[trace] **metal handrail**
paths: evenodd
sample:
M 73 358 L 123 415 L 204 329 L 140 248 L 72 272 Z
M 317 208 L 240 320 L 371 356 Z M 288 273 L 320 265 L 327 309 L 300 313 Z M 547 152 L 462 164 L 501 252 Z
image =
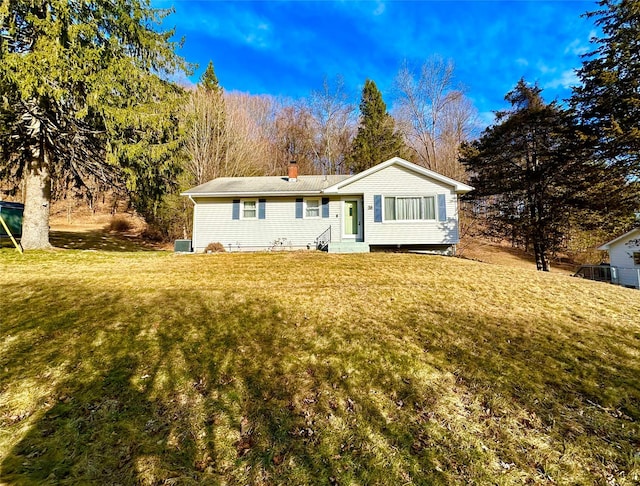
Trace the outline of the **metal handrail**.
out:
M 316 245 L 316 249 L 322 251 L 328 251 L 328 246 L 331 241 L 331 225 L 326 230 L 317 237 L 315 241 Z

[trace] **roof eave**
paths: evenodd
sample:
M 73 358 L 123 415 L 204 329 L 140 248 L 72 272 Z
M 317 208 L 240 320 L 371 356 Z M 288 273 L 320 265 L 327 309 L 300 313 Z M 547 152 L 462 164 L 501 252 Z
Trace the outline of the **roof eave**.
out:
M 230 198 L 235 197 L 250 197 L 273 196 L 298 196 L 319 195 L 323 192 L 315 189 L 314 191 L 280 191 L 258 192 L 254 191 L 250 192 L 209 192 L 205 193 L 201 192 L 184 192 L 180 194 L 181 196 L 196 197 L 226 197 Z
M 419 166 L 399 157 L 395 157 L 381 163 L 329 187 L 324 191 L 327 193 L 338 194 L 340 189 L 345 186 L 357 181 L 392 165 L 398 165 L 412 171 L 435 180 L 444 184 L 451 186 L 457 194 L 463 194 L 472 191 L 474 188 L 453 179 L 447 177 L 423 167 Z
M 635 228 L 614 239 L 596 248 L 601 251 L 608 251 L 611 247 L 611 246 L 615 244 L 619 241 L 636 232 L 640 233 L 640 228 Z

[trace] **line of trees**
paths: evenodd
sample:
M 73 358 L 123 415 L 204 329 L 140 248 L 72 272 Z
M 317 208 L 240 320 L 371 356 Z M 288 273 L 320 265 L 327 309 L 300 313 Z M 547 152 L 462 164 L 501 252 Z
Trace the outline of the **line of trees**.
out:
M 505 98 L 511 105 L 511 109 L 497 113 L 496 123 L 485 130 L 480 138 L 462 146 L 461 160 L 471 175 L 471 184 L 477 188 L 472 196 L 476 213 L 484 223 L 484 231 L 534 250 L 538 270 L 549 271 L 549 256 L 567 246 L 567 240 L 575 230 L 599 231 L 603 236 L 618 233 L 637 223 L 633 215 L 640 207 L 640 10 L 636 1 L 601 0 L 599 10 L 586 15 L 597 18 L 596 23 L 602 30 L 603 36 L 594 40 L 597 48 L 585 56 L 583 67 L 577 72 L 582 83 L 575 88 L 568 107 L 563 109 L 557 102 L 545 103 L 537 86 L 530 86 L 522 79 Z
M 140 0 L 111 3 L 11 0 L 0 13 L 0 173 L 4 189 L 21 187 L 25 196 L 24 248 L 47 248 L 50 199 L 66 194 L 90 195 L 107 190 L 125 193 L 136 211 L 171 238 L 187 232 L 187 204 L 176 195 L 181 190 L 221 176 L 284 174 L 289 160 L 296 160 L 304 174 L 337 174 L 358 172 L 397 154 L 452 178 L 474 184 L 477 214 L 487 233 L 535 250 L 539 270 L 548 270 L 549 255 L 565 246 L 576 228 L 614 232 L 631 225 L 631 215 L 638 206 L 640 95 L 639 29 L 637 2 L 602 0 L 598 11 L 588 14 L 604 32 L 578 73 L 582 84 L 575 88 L 568 107 L 543 101 L 540 89 L 521 80 L 505 98 L 512 107 L 497 114 L 496 122 L 473 141 L 476 111 L 455 79 L 453 63 L 434 57 L 417 67 L 404 63 L 396 77 L 390 111 L 374 81 L 365 79 L 358 111 L 341 78 L 327 79 L 305 99 L 291 100 L 227 91 L 220 85 L 211 62 L 196 87 L 185 89 L 168 80 L 192 68 L 176 53 L 171 31 L 160 31 L 161 20 L 171 12 L 152 8 Z
M 187 207 L 176 195 L 179 191 L 221 176 L 272 175 L 285 173 L 289 160 L 296 160 L 303 174 L 341 174 L 360 171 L 397 154 L 411 159 L 421 148 L 413 143 L 408 130 L 390 114 L 374 81 L 366 80 L 362 93 L 359 114 L 340 76 L 325 81 L 305 99 L 293 100 L 228 91 L 220 85 L 211 62 L 194 88 L 183 88 L 168 80 L 180 73 L 188 73 L 192 67 L 176 54 L 171 31 L 158 31 L 161 20 L 171 11 L 153 9 L 140 0 L 128 0 L 120 5 L 83 3 L 53 0 L 39 3 L 17 0 L 0 12 L 0 95 L 4 101 L 0 107 L 0 188 L 11 195 L 20 187 L 24 198 L 25 210 L 22 244 L 25 249 L 48 248 L 50 201 L 76 195 L 92 201 L 100 194 L 115 192 L 128 199 L 135 210 L 168 237 L 184 235 L 188 218 L 179 216 Z

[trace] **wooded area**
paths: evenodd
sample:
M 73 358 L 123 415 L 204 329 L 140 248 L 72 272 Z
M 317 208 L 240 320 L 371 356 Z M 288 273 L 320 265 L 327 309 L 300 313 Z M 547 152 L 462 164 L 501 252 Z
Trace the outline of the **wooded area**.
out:
M 454 63 L 432 56 L 420 66 L 402 65 L 397 74 L 390 111 L 373 79 L 365 79 L 358 110 L 341 77 L 319 79 L 318 88 L 305 98 L 293 100 L 238 92 L 219 84 L 212 61 L 196 87 L 180 86 L 171 81 L 179 73 L 189 74 L 194 67 L 177 55 L 172 31 L 161 31 L 161 21 L 172 12 L 152 8 L 140 0 L 111 3 L 52 1 L 37 3 L 18 0 L 3 3 L 0 13 L 0 173 L 4 195 L 25 201 L 23 248 L 48 248 L 48 220 L 51 200 L 79 198 L 89 200 L 106 191 L 121 194 L 138 214 L 167 238 L 181 237 L 188 232 L 188 204 L 176 194 L 218 176 L 283 175 L 290 160 L 296 160 L 302 174 L 354 174 L 396 154 L 444 175 L 476 186 L 470 213 L 477 231 L 536 251 L 539 269 L 547 270 L 549 256 L 581 240 L 584 230 L 610 236 L 634 225 L 634 211 L 640 207 L 638 184 L 640 173 L 640 9 L 638 2 L 602 0 L 600 10 L 588 14 L 603 31 L 579 72 L 580 83 L 568 104 L 544 102 L 540 89 L 521 79 L 506 99 L 512 109 L 498 113 L 495 123 L 478 138 L 476 111 L 462 86 L 456 85 Z

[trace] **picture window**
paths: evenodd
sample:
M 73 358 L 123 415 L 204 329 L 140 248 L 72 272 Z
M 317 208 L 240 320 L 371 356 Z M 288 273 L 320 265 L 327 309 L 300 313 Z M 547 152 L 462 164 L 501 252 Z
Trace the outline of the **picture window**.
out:
M 430 220 L 435 220 L 435 196 L 388 196 L 384 198 L 384 217 L 385 221 L 407 221 Z

